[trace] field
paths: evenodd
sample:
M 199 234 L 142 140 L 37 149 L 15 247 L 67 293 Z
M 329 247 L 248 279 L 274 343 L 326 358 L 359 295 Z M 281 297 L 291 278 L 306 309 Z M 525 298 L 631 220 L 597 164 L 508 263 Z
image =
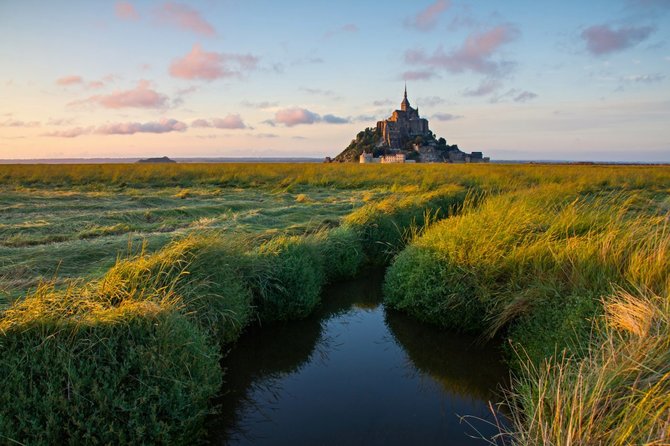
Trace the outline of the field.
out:
M 443 165 L 196 164 L 192 165 L 148 165 L 0 166 L 0 374 L 6 378 L 0 397 L 0 439 L 35 444 L 86 441 L 123 444 L 141 441 L 182 444 L 202 434 L 203 419 L 211 410 L 210 401 L 222 385 L 221 354 L 254 322 L 303 318 L 317 307 L 323 284 L 354 276 L 364 264 L 387 265 L 385 303 L 428 323 L 502 340 L 515 379 L 504 401 L 514 422 L 502 435 L 510 444 L 667 444 L 670 439 L 670 207 L 670 168 L 659 166 Z

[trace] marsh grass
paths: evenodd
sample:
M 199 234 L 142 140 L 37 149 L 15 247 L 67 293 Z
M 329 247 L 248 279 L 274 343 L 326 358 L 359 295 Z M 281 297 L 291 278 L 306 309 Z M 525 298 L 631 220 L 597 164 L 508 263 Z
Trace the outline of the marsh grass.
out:
M 0 438 L 2 443 L 37 444 L 111 443 L 116 444 L 160 443 L 186 443 L 201 433 L 203 418 L 209 411 L 208 400 L 221 384 L 217 351 L 200 331 L 183 316 L 179 300 L 169 293 L 141 299 L 128 295 L 115 306 L 101 299 L 92 288 L 76 283 L 62 291 L 48 284 L 41 285 L 36 292 L 6 311 L 0 321 L 0 372 L 4 378 L 0 390 Z
M 670 443 L 670 331 L 670 297 L 641 291 L 635 294 L 621 291 L 612 297 L 604 299 L 605 315 L 595 323 L 587 354 L 580 358 L 563 353 L 545 360 L 538 365 L 526 361 L 522 374 L 518 375 L 507 398 L 507 404 L 517 409 L 512 412 L 513 427 L 505 433 L 514 445 L 607 445 L 620 446 L 636 444 L 663 445 Z
M 0 375 L 8 377 L 0 390 L 0 438 L 35 444 L 74 443 L 186 443 L 197 439 L 209 398 L 216 393 L 223 374 L 216 363 L 221 349 L 238 338 L 248 324 L 307 317 L 319 304 L 323 284 L 355 275 L 363 263 L 393 263 L 386 278 L 386 303 L 427 321 L 488 336 L 503 334 L 524 358 L 511 361 L 518 373 L 510 400 L 515 429 L 507 434 L 518 444 L 591 444 L 590 437 L 604 444 L 661 443 L 667 439 L 668 347 L 669 232 L 668 222 L 670 171 L 662 167 L 449 165 L 392 166 L 255 164 L 198 165 L 0 166 L 0 305 L 14 301 L 0 316 Z M 45 277 L 59 277 L 48 285 L 40 284 Z

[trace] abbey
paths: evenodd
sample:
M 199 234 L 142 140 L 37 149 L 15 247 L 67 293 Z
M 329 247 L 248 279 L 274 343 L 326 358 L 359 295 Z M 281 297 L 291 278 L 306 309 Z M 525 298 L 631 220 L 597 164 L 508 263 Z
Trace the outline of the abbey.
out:
M 382 137 L 383 142 L 391 149 L 401 149 L 406 142 L 417 136 L 422 136 L 430 133 L 428 120 L 420 117 L 418 107 L 416 109 L 411 107 L 407 97 L 407 89 L 405 84 L 404 98 L 401 103 L 400 110 L 395 110 L 389 118 L 383 121 L 377 121 L 377 131 Z
M 455 144 L 449 145 L 444 137 L 438 138 L 429 128 L 428 120 L 420 116 L 418 108 L 412 108 L 407 97 L 407 86 L 405 85 L 404 96 L 399 109 L 394 111 L 388 119 L 377 122 L 376 127 L 369 127 L 358 133 L 348 146 L 333 159 L 327 158 L 326 162 L 394 163 L 435 163 L 439 162 L 454 163 L 475 163 L 488 162 L 489 158 L 483 156 L 482 152 L 465 153 Z

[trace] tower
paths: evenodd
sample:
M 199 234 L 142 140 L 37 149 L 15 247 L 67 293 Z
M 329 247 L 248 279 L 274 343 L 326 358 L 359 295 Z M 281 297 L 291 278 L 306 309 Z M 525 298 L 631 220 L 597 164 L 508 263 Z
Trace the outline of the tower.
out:
M 403 100 L 401 103 L 401 110 L 406 112 L 410 107 L 411 109 L 409 102 L 407 98 L 407 91 L 406 84 L 405 82 L 404 96 Z

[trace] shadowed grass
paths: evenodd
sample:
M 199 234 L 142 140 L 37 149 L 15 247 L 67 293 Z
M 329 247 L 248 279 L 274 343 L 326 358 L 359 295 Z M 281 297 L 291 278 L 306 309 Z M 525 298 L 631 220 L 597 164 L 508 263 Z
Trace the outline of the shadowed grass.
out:
M 5 312 L 0 322 L 0 373 L 4 379 L 0 391 L 0 442 L 44 445 L 88 443 L 127 444 L 149 443 L 186 444 L 201 433 L 203 418 L 208 412 L 208 400 L 217 390 L 221 382 L 217 351 L 200 331 L 185 318 L 179 308 L 179 302 L 168 295 L 139 300 L 129 295 L 114 306 L 99 298 L 92 289 L 74 286 L 60 292 L 45 284 L 34 294 Z

